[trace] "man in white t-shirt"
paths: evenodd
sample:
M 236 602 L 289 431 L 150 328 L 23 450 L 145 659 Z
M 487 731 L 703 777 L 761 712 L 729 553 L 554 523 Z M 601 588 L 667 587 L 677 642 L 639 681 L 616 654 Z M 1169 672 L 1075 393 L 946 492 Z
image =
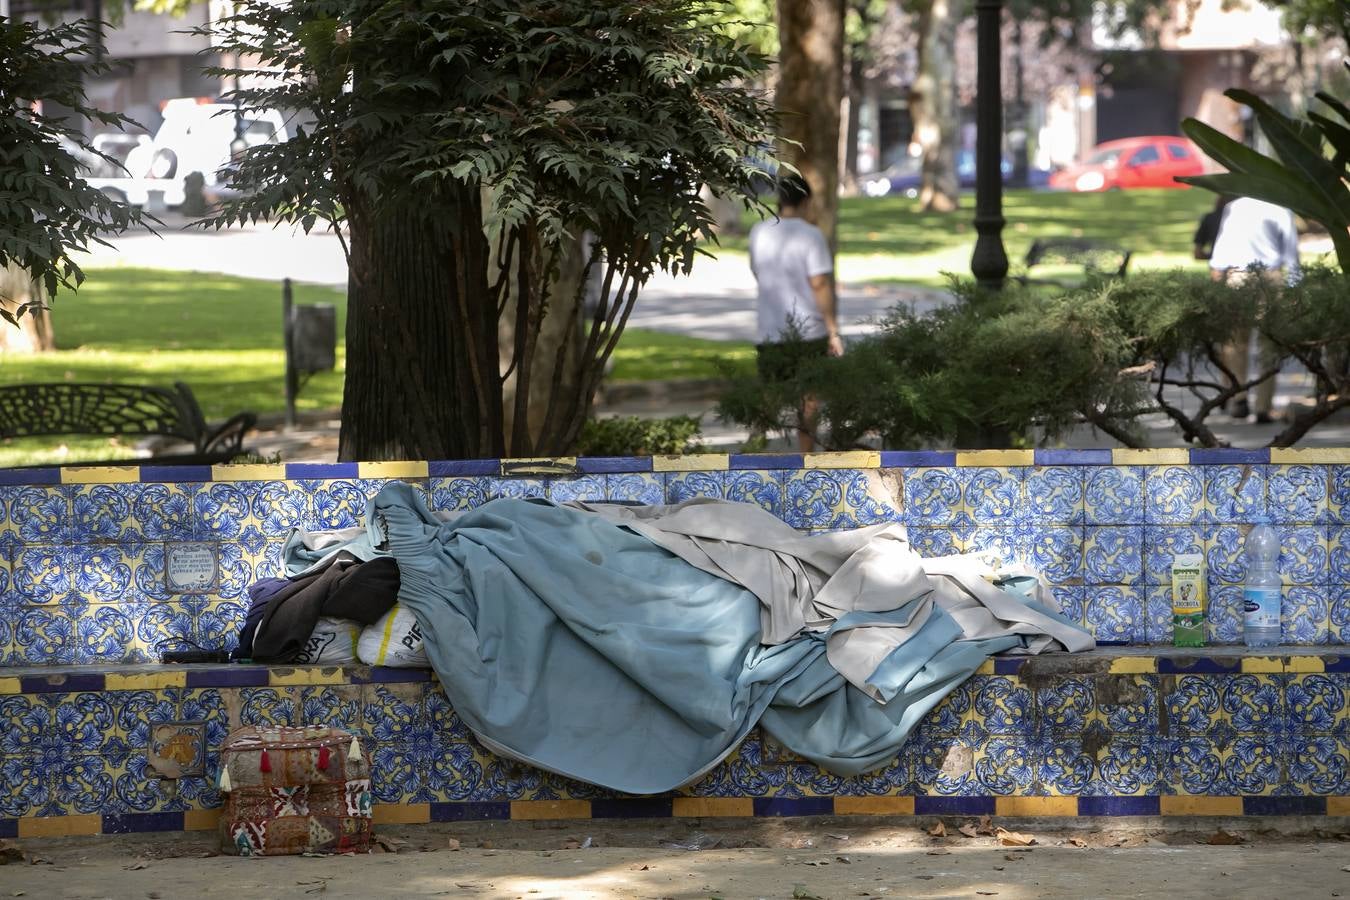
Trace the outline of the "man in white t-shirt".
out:
M 800 176 L 790 176 L 779 181 L 779 218 L 760 222 L 751 229 L 749 237 L 750 263 L 758 285 L 758 365 L 761 376 L 768 380 L 783 381 L 793 379 L 806 359 L 842 355 L 843 347 L 837 323 L 832 254 L 822 231 L 804 218 L 811 200 L 810 188 Z M 804 396 L 799 406 L 798 444 L 803 453 L 815 449 L 814 433 L 818 416 L 818 403 L 813 395 Z
M 1210 259 L 1212 277 L 1234 285 L 1249 276 L 1249 267 L 1260 266 L 1264 276 L 1274 282 L 1294 283 L 1300 276 L 1298 237 L 1293 213 L 1287 209 L 1254 198 L 1239 197 L 1225 207 Z M 1243 333 L 1223 349 L 1223 362 L 1240 384 L 1249 378 L 1249 357 L 1250 333 Z M 1272 412 L 1276 378 L 1270 378 L 1256 385 L 1254 406 L 1257 424 L 1273 422 Z M 1246 419 L 1251 411 L 1244 391 L 1231 403 L 1229 413 L 1236 418 Z M 1258 342 L 1258 352 L 1263 367 L 1278 357 L 1278 351 L 1262 336 Z

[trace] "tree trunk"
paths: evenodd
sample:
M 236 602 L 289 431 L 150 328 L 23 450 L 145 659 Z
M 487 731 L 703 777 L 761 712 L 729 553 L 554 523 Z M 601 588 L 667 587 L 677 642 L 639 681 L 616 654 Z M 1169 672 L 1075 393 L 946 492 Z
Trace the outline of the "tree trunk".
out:
M 558 456 L 567 453 L 571 448 L 541 441 L 551 395 L 557 391 L 558 400 L 571 406 L 581 386 L 575 364 L 582 350 L 584 335 L 580 326 L 586 321 L 577 307 L 584 301 L 581 291 L 587 251 L 584 241 L 580 237 L 568 242 L 566 251 L 559 260 L 550 287 L 546 312 L 539 324 L 530 370 L 525 435 L 517 435 L 514 418 L 519 368 L 511 368 L 517 313 L 517 279 L 508 280 L 508 297 L 498 330 L 501 372 L 511 372 L 502 385 L 505 441 L 513 454 Z M 494 256 L 493 273 L 497 271 L 498 262 Z M 541 263 L 536 270 L 544 270 Z
M 955 47 L 958 18 L 953 7 L 958 0 L 928 0 L 918 11 L 918 74 L 911 91 L 910 100 L 915 139 L 923 151 L 923 164 L 919 203 L 924 211 L 953 211 L 959 206 L 959 185 L 956 169 L 956 145 L 958 126 L 958 112 L 956 98 Z
M 824 231 L 833 252 L 837 247 L 836 225 L 838 204 L 840 127 L 840 109 L 843 96 L 844 0 L 777 0 L 780 47 L 780 72 L 776 95 L 782 137 L 798 144 L 785 144 L 781 151 L 784 158 L 798 169 L 811 187 L 813 197 L 810 220 Z
M 497 316 L 486 289 L 488 244 L 483 232 L 481 201 L 476 191 L 449 189 L 439 195 L 402 203 L 386 198 L 375 204 L 361 197 L 348 198 L 351 230 L 346 340 L 347 362 L 339 453 L 340 460 L 445 459 L 503 456 L 501 393 L 497 357 Z
M 842 181 L 846 195 L 855 196 L 859 193 L 858 151 L 858 142 L 860 126 L 860 117 L 864 86 L 863 65 L 855 53 L 850 55 L 848 66 L 843 118 L 845 123 L 841 126 L 842 149 L 840 154 L 843 170 Z
M 54 334 L 49 310 L 44 308 L 30 308 L 18 317 L 18 328 L 0 319 L 0 353 L 35 353 L 55 350 Z M 0 299 L 0 306 L 13 315 L 30 300 L 42 300 L 42 286 L 31 279 L 28 271 L 11 262 L 6 270 L 0 270 Z

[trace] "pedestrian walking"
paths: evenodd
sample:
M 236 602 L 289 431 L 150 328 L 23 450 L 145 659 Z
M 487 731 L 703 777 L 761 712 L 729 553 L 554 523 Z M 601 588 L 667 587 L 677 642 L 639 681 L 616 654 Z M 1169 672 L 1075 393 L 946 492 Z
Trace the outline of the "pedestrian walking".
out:
M 1239 197 L 1228 204 L 1224 211 L 1210 259 L 1211 277 L 1232 285 L 1240 284 L 1255 273 L 1276 283 L 1292 283 L 1300 276 L 1296 227 L 1292 212 L 1274 204 L 1248 197 Z M 1238 336 L 1223 349 L 1223 363 L 1240 385 L 1248 380 L 1251 335 L 1249 331 Z M 1272 410 L 1276 379 L 1273 377 L 1255 386 L 1254 407 L 1256 422 L 1261 425 L 1273 421 Z M 1244 391 L 1231 402 L 1228 411 L 1234 418 L 1245 420 L 1253 410 Z M 1273 364 L 1279 353 L 1262 335 L 1258 340 L 1259 364 L 1264 367 Z
M 757 304 L 758 333 L 757 362 L 761 377 L 771 382 L 792 380 L 808 360 L 842 355 L 843 347 L 836 316 L 837 304 L 833 275 L 833 258 L 822 231 L 806 219 L 811 203 L 811 190 L 803 178 L 793 174 L 780 180 L 778 188 L 778 217 L 755 224 L 749 235 L 750 264 L 758 285 Z M 798 407 L 798 446 L 804 453 L 815 448 L 814 436 L 819 414 L 818 400 L 809 393 L 801 398 Z

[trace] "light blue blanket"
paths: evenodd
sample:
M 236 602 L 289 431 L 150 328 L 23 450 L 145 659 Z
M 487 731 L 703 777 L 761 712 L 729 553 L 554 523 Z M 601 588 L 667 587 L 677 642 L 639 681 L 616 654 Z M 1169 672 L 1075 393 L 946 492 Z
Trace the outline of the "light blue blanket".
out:
M 544 769 L 636 795 L 667 791 L 696 779 L 727 755 L 757 722 L 793 751 L 836 773 L 853 775 L 888 763 L 922 717 L 989 656 L 1023 641 L 1016 635 L 966 641 L 954 619 L 938 608 L 872 676 L 891 699 L 883 705 L 845 680 L 826 659 L 826 632 L 809 632 L 777 646 L 761 645 L 761 600 L 745 588 L 694 566 L 646 537 L 595 514 L 542 501 L 498 499 L 445 523 L 432 514 L 411 486 L 391 482 L 370 503 L 365 535 L 314 551 L 293 540 L 287 550 L 288 571 L 298 572 L 342 548 L 366 557 L 387 552 L 398 560 L 401 577 L 400 600 L 419 619 L 430 659 L 455 710 L 489 748 Z M 841 617 L 834 628 L 850 628 L 887 615 L 906 619 L 908 605 L 924 598 L 901 598 L 894 612 L 860 612 Z

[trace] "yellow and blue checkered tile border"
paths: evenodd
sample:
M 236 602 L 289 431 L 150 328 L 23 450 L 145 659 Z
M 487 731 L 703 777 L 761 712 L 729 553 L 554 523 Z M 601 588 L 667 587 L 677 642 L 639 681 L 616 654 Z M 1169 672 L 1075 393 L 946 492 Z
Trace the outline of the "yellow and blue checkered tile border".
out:
M 1270 465 L 1350 465 L 1350 448 L 1201 449 L 1197 448 L 1122 449 L 1048 449 L 1024 450 L 930 451 L 862 451 L 810 454 L 697 454 L 684 456 L 504 459 L 421 461 L 166 466 L 154 464 L 94 467 L 80 466 L 0 470 L 0 485 L 30 485 L 276 481 L 297 479 L 406 478 L 485 476 L 510 477 L 708 471 L 747 469 L 863 469 L 908 467 L 953 468 L 1049 466 Z
M 1317 816 L 1346 817 L 1350 812 L 1350 796 L 1090 796 L 1070 797 L 918 795 L 914 796 L 756 797 L 644 797 L 588 800 L 462 801 L 374 805 L 373 816 L 376 826 L 475 821 L 526 821 L 616 819 L 712 818 L 753 818 L 810 816 L 992 816 L 1015 818 Z M 169 812 L 52 816 L 0 819 L 0 838 L 39 838 L 133 833 L 214 830 L 220 817 L 219 808 Z

